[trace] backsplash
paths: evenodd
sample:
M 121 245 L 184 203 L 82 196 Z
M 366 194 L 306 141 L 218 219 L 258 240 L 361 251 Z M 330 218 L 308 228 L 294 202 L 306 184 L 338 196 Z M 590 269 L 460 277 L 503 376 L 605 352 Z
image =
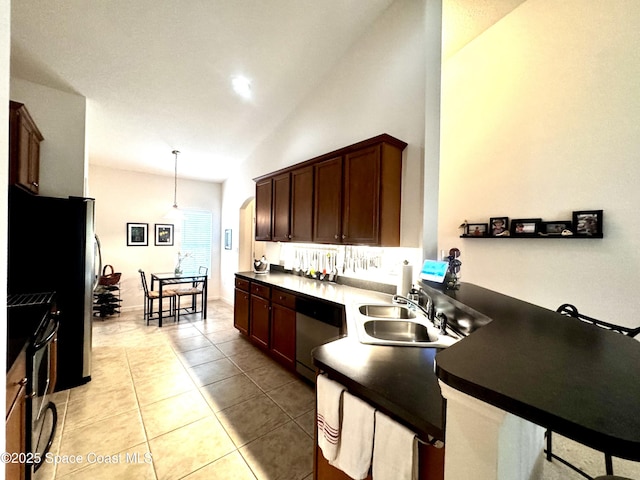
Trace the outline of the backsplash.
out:
M 336 271 L 342 283 L 357 286 L 363 282 L 369 282 L 391 286 L 387 290 L 395 292 L 395 287 L 399 283 L 402 270 L 402 264 L 406 259 L 413 267 L 413 280 L 417 280 L 422 263 L 422 251 L 418 248 L 400 248 L 307 244 L 256 242 L 256 258 L 265 255 L 269 262 L 293 273 L 313 271 L 326 272 L 326 276 Z M 358 280 L 357 282 L 351 282 L 347 279 Z

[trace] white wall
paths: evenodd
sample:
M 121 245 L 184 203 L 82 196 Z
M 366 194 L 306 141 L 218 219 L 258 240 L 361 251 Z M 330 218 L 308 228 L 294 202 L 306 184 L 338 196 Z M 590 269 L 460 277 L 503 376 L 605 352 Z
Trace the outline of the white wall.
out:
M 176 223 L 174 246 L 154 246 L 154 223 L 174 223 L 164 217 L 173 204 L 174 184 L 173 177 L 151 175 L 92 165 L 89 178 L 89 195 L 96 199 L 96 232 L 101 241 L 103 264 L 110 264 L 121 274 L 121 295 L 123 309 L 143 307 L 142 287 L 138 269 L 143 269 L 149 278 L 151 272 L 170 272 L 174 269 L 180 247 L 178 240 L 180 234 Z M 219 276 L 222 235 L 220 229 L 221 185 L 217 183 L 178 179 L 177 201 L 180 209 L 207 210 L 212 212 L 212 259 L 208 295 L 209 299 L 219 298 Z M 126 227 L 127 222 L 149 224 L 149 246 L 127 246 Z
M 420 247 L 422 240 L 422 169 L 424 145 L 424 90 L 425 68 L 424 37 L 424 2 L 420 0 L 401 0 L 394 3 L 350 49 L 338 64 L 334 65 L 321 84 L 225 183 L 223 190 L 222 229 L 231 228 L 237 232 L 239 224 L 239 211 L 246 199 L 255 195 L 253 178 L 382 133 L 387 133 L 409 143 L 404 153 L 401 240 L 403 246 Z M 233 297 L 233 276 L 238 264 L 237 249 L 223 253 L 221 268 L 222 295 L 229 302 Z
M 9 98 L 10 30 L 10 2 L 6 0 L 0 0 L 0 102 L 8 106 Z M 0 251 L 4 253 L 4 258 L 0 265 L 0 291 L 6 292 L 7 284 L 7 261 L 6 257 L 7 247 L 7 223 L 8 219 L 7 204 L 7 183 L 5 180 L 0 187 L 0 195 L 2 199 L 0 211 Z M 0 365 L 1 371 L 6 371 L 6 295 L 0 295 L 0 345 Z M 0 167 L 4 172 L 8 172 L 8 128 L 0 129 Z M 0 124 L 8 126 L 8 107 L 0 115 Z M 3 432 L 0 436 L 0 451 L 5 451 L 5 435 Z M 0 379 L 0 391 L 5 391 L 6 376 L 2 375 Z M 5 396 L 0 401 L 1 411 L 5 411 Z M 4 478 L 4 467 L 0 472 L 0 478 Z
M 587 314 L 630 325 L 638 325 L 636 294 L 640 286 L 640 252 L 636 247 L 640 233 L 638 218 L 640 166 L 638 158 L 640 131 L 640 97 L 638 93 L 640 33 L 636 20 L 640 17 L 640 3 L 635 0 L 591 0 L 587 9 L 582 0 L 528 0 L 443 64 L 442 93 L 442 131 L 439 224 L 439 248 L 459 247 L 462 252 L 462 278 L 468 281 L 553 309 L 563 302 L 574 303 Z M 604 240 L 461 240 L 457 228 L 462 221 L 485 222 L 492 216 L 554 220 L 570 219 L 573 210 L 604 209 Z
M 40 151 L 40 195 L 57 197 L 84 196 L 88 172 L 88 161 L 85 151 L 86 101 L 85 97 L 64 92 L 14 77 L 11 81 L 10 99 L 25 104 L 44 138 Z

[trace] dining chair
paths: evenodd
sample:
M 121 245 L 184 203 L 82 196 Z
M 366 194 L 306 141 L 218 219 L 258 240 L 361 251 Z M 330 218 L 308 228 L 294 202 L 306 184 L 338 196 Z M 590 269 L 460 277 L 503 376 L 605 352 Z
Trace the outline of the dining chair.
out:
M 153 304 L 154 300 L 159 300 L 160 296 L 160 292 L 158 291 L 149 290 L 146 276 L 143 270 L 139 269 L 144 293 L 145 297 L 144 302 L 144 319 L 149 326 L 149 321 L 153 319 Z M 169 299 L 169 316 L 175 316 L 176 294 L 173 290 L 167 290 L 162 290 L 162 296 Z M 162 309 L 161 303 L 157 308 Z
M 561 314 L 575 318 L 589 324 L 627 336 L 634 337 L 640 334 L 640 327 L 631 328 L 603 321 L 580 313 L 574 305 L 566 303 L 558 307 L 556 311 Z M 552 431 L 548 428 L 545 433 L 546 441 L 546 446 L 545 451 L 547 461 L 557 460 L 589 480 L 595 480 L 590 476 L 563 458 L 552 452 Z M 605 468 L 607 476 L 598 478 L 622 478 L 612 476 L 613 472 L 612 455 L 603 451 L 605 458 Z
M 206 300 L 204 297 L 204 287 L 205 279 L 194 282 L 190 287 L 174 289 L 177 300 L 177 305 L 176 309 L 177 315 L 177 321 L 179 322 L 181 309 L 185 310 L 186 313 L 195 313 L 204 311 L 204 303 Z M 191 303 L 190 307 L 181 307 L 181 301 L 182 297 L 186 297 L 191 295 Z M 200 266 L 198 272 L 198 274 L 205 277 L 208 275 L 208 267 Z M 197 310 L 197 304 L 196 300 L 198 295 L 201 295 L 201 303 L 200 310 Z

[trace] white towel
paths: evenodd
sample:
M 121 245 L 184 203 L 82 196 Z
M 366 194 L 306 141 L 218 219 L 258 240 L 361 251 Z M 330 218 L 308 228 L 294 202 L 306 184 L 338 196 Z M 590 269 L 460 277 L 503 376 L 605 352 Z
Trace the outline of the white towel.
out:
M 336 460 L 329 463 L 344 472 L 352 478 L 358 480 L 366 478 L 370 469 L 373 446 L 374 422 L 375 409 L 363 401 L 346 392 L 343 395 L 343 416 L 340 441 Z
M 341 405 L 342 397 L 345 387 L 338 383 L 329 379 L 324 375 L 318 375 L 316 383 L 317 412 L 318 443 L 324 456 L 329 462 L 336 458 L 340 436 Z
M 373 463 L 372 476 L 374 480 L 416 480 L 418 471 L 416 434 L 378 411 L 375 414 L 375 439 L 373 455 Z

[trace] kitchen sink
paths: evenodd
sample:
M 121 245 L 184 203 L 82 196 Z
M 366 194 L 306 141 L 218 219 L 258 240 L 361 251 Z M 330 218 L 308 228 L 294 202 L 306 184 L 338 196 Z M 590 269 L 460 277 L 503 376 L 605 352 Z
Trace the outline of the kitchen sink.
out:
M 361 343 L 379 345 L 443 348 L 447 347 L 459 340 L 459 336 L 449 331 L 444 335 L 432 323 L 423 312 L 406 305 L 386 304 L 363 304 L 356 307 L 353 312 L 358 339 Z
M 398 320 L 399 321 L 385 320 L 364 321 L 364 328 L 366 333 L 371 337 L 384 340 L 407 342 L 433 342 L 438 340 L 438 332 L 435 328 L 430 329 L 423 325 L 415 322 Z
M 395 305 L 360 305 L 359 310 L 360 314 L 369 317 L 389 319 L 411 319 L 416 318 L 416 313 L 408 308 L 403 306 Z

